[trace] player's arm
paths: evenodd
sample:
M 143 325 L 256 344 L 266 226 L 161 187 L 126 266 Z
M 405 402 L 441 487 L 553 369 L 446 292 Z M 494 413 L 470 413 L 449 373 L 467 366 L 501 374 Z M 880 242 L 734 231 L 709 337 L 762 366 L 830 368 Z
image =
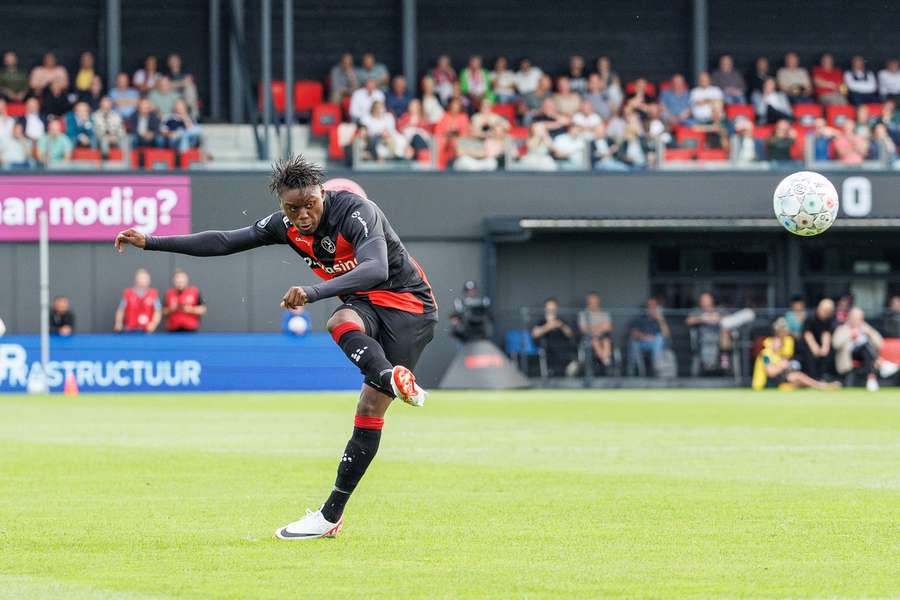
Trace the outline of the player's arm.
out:
M 187 235 L 169 236 L 148 236 L 132 228 L 117 234 L 114 244 L 117 251 L 122 252 L 127 244 L 146 250 L 170 252 L 203 257 L 228 255 L 267 245 L 282 243 L 286 241 L 279 233 L 281 222 L 280 213 L 276 213 L 248 227 L 227 231 L 206 231 Z

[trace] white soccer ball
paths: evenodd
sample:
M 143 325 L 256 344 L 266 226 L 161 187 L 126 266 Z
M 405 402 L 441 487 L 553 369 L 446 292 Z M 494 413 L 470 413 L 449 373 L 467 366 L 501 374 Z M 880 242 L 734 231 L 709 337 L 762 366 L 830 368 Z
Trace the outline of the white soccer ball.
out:
M 306 319 L 301 316 L 293 316 L 288 322 L 288 328 L 293 334 L 298 335 L 303 335 L 307 332 L 308 328 L 308 323 Z
M 776 188 L 773 197 L 775 215 L 783 226 L 792 233 L 803 236 L 813 236 L 823 233 L 832 225 L 837 216 L 839 205 L 838 193 L 833 184 L 823 175 L 808 171 L 801 171 L 785 177 Z

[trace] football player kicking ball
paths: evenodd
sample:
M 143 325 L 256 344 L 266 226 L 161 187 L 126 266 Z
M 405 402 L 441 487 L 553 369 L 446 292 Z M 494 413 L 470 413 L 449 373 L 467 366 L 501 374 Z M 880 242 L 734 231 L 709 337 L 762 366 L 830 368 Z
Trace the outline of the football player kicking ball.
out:
M 120 253 L 126 244 L 150 251 L 164 251 L 199 256 L 221 256 L 273 244 L 288 244 L 323 281 L 315 285 L 289 287 L 282 300 L 282 307 L 293 308 L 327 298 L 338 297 L 342 303 L 330 317 L 326 327 L 344 352 L 366 376 L 357 407 L 353 432 L 340 461 L 333 490 L 321 508 L 277 530 L 276 537 L 285 540 L 304 540 L 335 536 L 342 530 L 344 507 L 378 450 L 385 412 L 395 397 L 413 406 L 423 406 L 427 393 L 417 385 L 412 371 L 424 347 L 431 341 L 437 320 L 435 300 L 425 274 L 405 248 L 380 209 L 370 200 L 346 190 L 325 190 L 321 168 L 299 156 L 275 163 L 269 189 L 279 198 L 280 210 L 245 228 L 231 231 L 210 231 L 180 236 L 149 236 L 132 229 L 119 233 L 114 244 Z

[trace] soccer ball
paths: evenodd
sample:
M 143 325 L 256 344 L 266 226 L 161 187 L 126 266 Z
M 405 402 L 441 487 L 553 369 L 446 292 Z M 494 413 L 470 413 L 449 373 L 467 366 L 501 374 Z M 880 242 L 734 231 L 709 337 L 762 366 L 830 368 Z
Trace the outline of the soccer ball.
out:
M 813 236 L 823 233 L 832 225 L 838 213 L 839 203 L 837 191 L 828 179 L 818 173 L 807 171 L 801 171 L 785 177 L 778 185 L 773 196 L 775 214 L 780 223 L 790 232 L 802 236 Z

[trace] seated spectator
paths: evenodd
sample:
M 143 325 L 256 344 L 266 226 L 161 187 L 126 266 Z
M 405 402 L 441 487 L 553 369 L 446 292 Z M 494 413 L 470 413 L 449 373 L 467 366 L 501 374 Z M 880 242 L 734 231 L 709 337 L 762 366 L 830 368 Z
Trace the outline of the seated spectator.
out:
M 74 89 L 76 94 L 84 93 L 89 91 L 94 78 L 96 74 L 95 69 L 95 61 L 94 56 L 91 52 L 87 51 L 81 54 L 79 61 L 79 68 L 75 76 Z
M 725 54 L 720 57 L 719 62 L 719 68 L 712 73 L 711 80 L 712 85 L 718 87 L 723 91 L 724 97 L 725 104 L 741 104 L 746 102 L 746 84 L 743 77 L 740 72 L 734 70 L 732 55 Z
M 698 83 L 697 87 L 693 88 L 690 93 L 691 111 L 694 121 L 701 123 L 710 123 L 712 119 L 712 104 L 723 102 L 724 96 L 721 89 L 712 85 L 709 74 L 705 72 L 701 72 L 698 76 Z
M 725 113 L 724 106 L 720 103 L 716 103 L 712 105 L 712 117 L 711 122 L 706 124 L 700 123 L 693 125 L 692 129 L 704 133 L 704 140 L 703 147 L 711 149 L 720 149 L 728 151 L 730 147 L 730 139 L 732 131 L 732 125 Z
M 791 128 L 790 124 L 787 120 L 783 119 L 777 122 L 771 137 L 766 140 L 766 152 L 768 160 L 778 164 L 790 165 L 794 162 L 790 152 L 796 138 L 796 132 Z
M 671 80 L 671 88 L 664 90 L 660 93 L 660 102 L 663 108 L 663 119 L 671 125 L 689 124 L 691 120 L 691 110 L 690 93 L 683 75 L 679 74 L 675 74 Z
M 600 56 L 596 62 L 596 71 L 603 81 L 606 90 L 608 90 L 610 101 L 614 111 L 618 111 L 622 103 L 623 97 L 621 82 L 618 74 L 612 70 L 611 62 L 608 56 Z
M 540 80 L 543 75 L 541 69 L 533 65 L 529 58 L 522 58 L 520 62 L 519 69 L 515 75 L 515 86 L 519 95 L 524 96 L 532 94 L 536 92 Z
M 612 365 L 612 353 L 613 349 L 612 340 L 613 325 L 609 313 L 601 309 L 601 300 L 599 294 L 595 292 L 591 292 L 586 296 L 585 307 L 578 315 L 578 325 L 580 333 L 590 347 L 591 357 L 608 371 Z
M 157 80 L 161 75 L 158 69 L 158 61 L 156 57 L 152 55 L 148 55 L 144 61 L 143 67 L 135 72 L 132 78 L 132 82 L 135 88 L 143 95 L 149 93 L 156 86 Z
M 774 124 L 781 120 L 785 120 L 789 121 L 793 120 L 793 110 L 787 96 L 782 92 L 777 90 L 775 80 L 770 78 L 763 85 L 762 92 L 758 96 L 758 100 L 756 106 L 756 112 L 760 121 L 765 124 Z
M 449 103 L 447 110 L 435 127 L 435 134 L 450 138 L 468 135 L 470 122 L 468 114 L 463 109 L 462 100 L 459 98 L 452 98 Z
M 757 141 L 754 137 L 753 132 L 754 128 L 752 122 L 743 115 L 738 115 L 734 122 L 734 135 L 731 142 L 731 157 L 734 162 L 739 165 L 748 165 L 756 162 L 759 158 L 757 147 Z
M 182 59 L 178 53 L 172 53 L 167 58 L 167 67 L 166 74 L 169 78 L 173 89 L 186 103 L 191 116 L 196 120 L 198 113 L 199 96 L 194 78 L 192 74 L 183 70 Z
M 867 136 L 858 134 L 854 122 L 846 118 L 838 129 L 832 143 L 834 148 L 837 160 L 846 165 L 860 165 L 866 158 L 869 152 L 869 140 Z
M 359 80 L 357 71 L 354 66 L 353 57 L 351 53 L 344 53 L 337 64 L 332 67 L 329 78 L 330 86 L 330 101 L 336 104 L 340 104 L 344 97 L 352 94 L 361 85 Z
M 174 107 L 177 100 L 181 97 L 172 87 L 171 81 L 167 76 L 161 75 L 156 78 L 156 83 L 153 89 L 147 94 L 147 98 L 154 107 L 158 115 L 163 116 L 168 115 L 174 112 Z
M 584 95 L 584 99 L 590 102 L 598 115 L 603 119 L 607 119 L 611 117 L 613 113 L 613 109 L 603 80 L 598 73 L 593 73 L 589 75 L 587 83 L 587 89 Z
M 421 91 L 421 97 L 423 114 L 429 124 L 434 125 L 443 117 L 444 109 L 435 92 L 434 80 L 429 75 L 422 78 Z
M 281 322 L 281 329 L 284 334 L 300 337 L 308 334 L 312 328 L 312 321 L 303 306 L 292 309 L 286 309 L 282 311 Z
M 572 116 L 579 110 L 582 101 L 580 95 L 572 91 L 568 77 L 563 76 L 558 78 L 557 83 L 557 91 L 553 96 L 553 100 L 559 113 L 568 117 Z
M 857 306 L 849 310 L 847 321 L 836 328 L 833 335 L 833 344 L 835 351 L 835 366 L 839 375 L 846 376 L 856 369 L 865 374 L 867 379 L 866 388 L 870 391 L 878 391 L 879 387 L 878 378 L 879 373 L 884 378 L 890 377 L 897 372 L 898 366 L 880 358 L 879 355 L 884 342 L 883 337 L 870 324 L 865 321 L 863 310 Z
M 553 137 L 566 133 L 571 123 L 571 119 L 567 116 L 560 113 L 553 98 L 546 98 L 541 105 L 540 110 L 531 117 L 531 122 L 539 122 L 544 124 L 548 133 Z
M 15 52 L 7 51 L 3 57 L 3 68 L 0 72 L 0 97 L 11 102 L 23 102 L 29 90 L 28 75 L 18 68 L 17 56 Z
M 172 287 L 167 290 L 162 311 L 166 319 L 166 330 L 170 332 L 195 332 L 199 330 L 201 317 L 207 313 L 207 307 L 198 288 L 190 284 L 188 273 L 180 269 L 176 269 L 173 274 L 172 281 Z M 184 113 L 187 111 L 186 103 L 182 101 Z
M 802 342 L 802 361 L 805 372 L 815 379 L 822 379 L 831 372 L 832 334 L 835 328 L 834 317 L 834 303 L 831 299 L 825 298 L 820 301 L 814 313 L 808 317 L 803 327 Z
M 124 290 L 115 314 L 114 331 L 118 332 L 139 333 L 153 333 L 159 325 L 162 315 L 162 308 L 158 292 L 155 288 L 151 288 L 151 278 L 149 272 L 142 268 L 135 271 L 134 286 Z
M 885 337 L 892 338 L 900 338 L 900 294 L 895 294 L 890 297 L 883 319 L 882 327 Z
M 654 370 L 661 361 L 667 340 L 670 336 L 670 329 L 655 298 L 649 298 L 645 304 L 645 312 L 633 321 L 629 329 L 629 352 L 628 359 L 630 372 L 642 372 L 638 361 L 643 361 L 645 352 L 650 354 Z
M 361 62 L 357 75 L 357 79 L 364 82 L 369 79 L 374 79 L 378 88 L 383 91 L 386 91 L 389 83 L 390 77 L 387 67 L 382 63 L 377 62 L 374 54 L 370 52 L 363 54 Z
M 570 85 L 572 91 L 580 95 L 584 94 L 587 90 L 587 74 L 585 70 L 585 62 L 583 57 L 579 55 L 571 55 L 569 61 L 569 67 L 567 75 Z
M 54 80 L 45 88 L 41 100 L 41 105 L 42 113 L 45 118 L 54 117 L 61 117 L 72 109 L 72 104 L 70 100 L 64 84 L 58 80 Z
M 353 92 L 349 108 L 349 115 L 354 121 L 359 122 L 364 117 L 371 114 L 372 105 L 376 102 L 385 103 L 385 95 L 377 86 L 377 80 L 373 78 L 364 80 L 364 86 Z
M 533 92 L 522 96 L 522 110 L 525 111 L 524 120 L 527 124 L 538 113 L 541 106 L 548 100 L 552 100 L 553 95 L 552 84 L 552 79 L 545 74 L 540 76 L 537 87 Z
M 162 118 L 160 125 L 160 133 L 167 146 L 181 153 L 200 146 L 201 134 L 201 129 L 189 112 L 187 104 L 182 98 L 175 100 L 173 112 Z
M 91 118 L 93 123 L 94 132 L 97 142 L 99 148 L 104 157 L 108 157 L 110 148 L 121 148 L 126 137 L 126 132 L 124 122 L 120 114 L 113 110 L 113 105 L 112 101 L 109 97 L 105 96 L 101 100 L 99 109 L 93 113 Z
M 46 88 L 53 82 L 57 82 L 62 90 L 66 90 L 69 86 L 69 76 L 67 70 L 62 66 L 58 64 L 55 54 L 48 52 L 43 57 L 41 65 L 32 69 L 29 79 L 29 86 L 35 96 L 41 96 Z
M 70 336 L 74 333 L 75 327 L 75 314 L 71 311 L 69 298 L 65 296 L 56 296 L 53 300 L 50 312 L 50 334 L 65 337 Z
M 96 138 L 89 105 L 85 102 L 78 102 L 72 111 L 66 115 L 66 134 L 72 142 L 74 147 L 87 148 L 93 148 L 96 144 Z
M 865 61 L 862 56 L 856 55 L 851 59 L 851 68 L 844 72 L 844 82 L 848 90 L 848 98 L 851 104 L 856 105 L 879 102 L 878 86 L 875 74 L 870 70 L 866 69 Z
M 12 135 L 12 131 L 16 121 L 13 117 L 9 116 L 7 110 L 7 104 L 5 100 L 0 99 L 0 140 L 10 137 Z
M 897 146 L 891 136 L 886 126 L 882 123 L 877 123 L 872 130 L 872 143 L 873 151 L 871 157 L 874 159 L 886 159 L 892 162 L 897 156 Z
M 59 119 L 52 119 L 48 122 L 47 131 L 37 142 L 35 150 L 36 159 L 38 163 L 45 167 L 54 166 L 61 163 L 68 163 L 71 159 L 73 148 L 73 142 L 62 132 L 62 121 Z
M 519 160 L 518 164 L 524 169 L 538 171 L 553 171 L 558 168 L 556 163 L 551 155 L 553 141 L 552 137 L 548 134 L 546 123 L 533 121 L 529 127 L 529 134 L 526 143 L 526 154 Z
M 632 169 L 642 169 L 646 167 L 650 164 L 650 149 L 643 131 L 642 125 L 637 115 L 633 112 L 626 120 L 624 136 L 619 144 L 619 149 L 616 159 Z
M 132 136 L 131 143 L 131 148 L 150 147 L 159 147 L 162 141 L 160 133 L 161 127 L 161 121 L 150 101 L 145 98 L 140 100 L 137 111 L 130 118 L 126 120 L 128 130 Z
M 413 99 L 409 105 L 407 113 L 400 117 L 397 123 L 397 131 L 406 139 L 407 157 L 411 159 L 415 157 L 416 152 L 430 149 L 430 142 L 432 137 L 429 131 L 430 124 L 425 116 L 422 106 L 422 102 L 417 99 Z
M 585 141 L 592 141 L 594 138 L 594 133 L 597 127 L 603 123 L 603 120 L 595 110 L 593 104 L 588 100 L 583 100 L 580 106 L 580 110 L 572 116 L 572 126 L 569 133 L 574 136 Z
M 594 139 L 592 145 L 592 164 L 594 169 L 605 171 L 624 171 L 628 170 L 628 166 L 621 162 L 616 158 L 618 154 L 619 146 L 614 140 L 608 137 L 605 123 L 601 121 L 595 128 L 593 132 Z
M 806 69 L 800 66 L 797 54 L 793 52 L 790 52 L 785 55 L 785 63 L 783 67 L 778 70 L 776 78 L 779 90 L 785 94 L 792 103 L 807 103 L 812 101 L 812 83 Z
M 42 137 L 46 130 L 45 122 L 40 112 L 40 103 L 37 98 L 31 97 L 25 102 L 25 115 L 21 118 L 26 136 L 33 141 L 36 141 Z
M 838 135 L 838 131 L 828 126 L 825 118 L 816 118 L 814 122 L 814 128 L 812 132 L 813 154 L 814 160 L 819 161 L 827 161 L 831 160 L 829 150 L 834 138 Z
M 386 95 L 385 105 L 388 111 L 397 118 L 406 113 L 412 96 L 407 89 L 407 83 L 405 77 L 398 75 L 392 79 L 390 92 Z
M 879 94 L 883 100 L 891 100 L 895 102 L 900 102 L 900 62 L 895 57 L 887 61 L 884 68 L 878 72 Z
M 805 301 L 803 297 L 799 295 L 794 295 L 790 301 L 790 309 L 783 315 L 785 325 L 792 336 L 796 338 L 800 338 L 802 334 L 804 325 L 808 316 Z
M 370 114 L 362 119 L 361 124 L 367 129 L 369 145 L 368 151 L 379 161 L 404 157 L 406 148 L 405 141 L 397 130 L 394 116 L 385 110 L 384 103 L 380 101 L 375 101 L 372 106 Z
M 757 58 L 754 64 L 754 68 L 751 70 L 747 79 L 749 88 L 751 93 L 750 99 L 752 104 L 757 105 L 763 93 L 763 88 L 766 81 L 771 78 L 769 62 L 767 58 L 762 56 Z
M 699 296 L 698 305 L 695 309 L 691 310 L 685 322 L 687 326 L 695 331 L 696 341 L 695 351 L 698 359 L 701 371 L 706 373 L 728 369 L 730 365 L 728 352 L 731 347 L 731 338 L 727 331 L 721 327 L 722 314 L 715 304 L 712 294 L 706 292 Z
M 104 97 L 102 80 L 99 75 L 95 75 L 87 91 L 82 92 L 78 94 L 77 99 L 78 102 L 86 102 L 92 112 L 96 111 L 99 107 L 101 99 Z
M 554 298 L 548 298 L 544 304 L 544 316 L 532 326 L 531 335 L 535 342 L 545 349 L 548 369 L 550 377 L 573 376 L 577 373 L 577 364 L 575 360 L 575 347 L 574 332 L 569 324 L 559 317 L 559 302 Z
M 841 324 L 845 322 L 849 316 L 849 313 L 853 306 L 854 302 L 853 296 L 849 293 L 845 293 L 839 297 L 835 307 L 835 312 L 834 316 L 836 324 Z
M 842 71 L 834 66 L 833 56 L 829 53 L 825 53 L 821 57 L 819 65 L 812 69 L 812 77 L 816 95 L 820 103 L 827 105 L 842 105 L 847 103 L 846 94 Z
M 561 167 L 576 168 L 582 168 L 586 165 L 585 161 L 588 148 L 585 142 L 578 137 L 576 128 L 572 127 L 567 127 L 563 133 L 553 137 L 551 148 L 551 154 L 555 160 L 559 162 Z
M 109 96 L 113 103 L 115 109 L 121 116 L 125 120 L 129 119 L 136 111 L 140 98 L 140 92 L 135 88 L 130 86 L 128 74 L 123 72 L 116 75 L 116 86 L 110 91 Z
M 472 106 L 477 109 L 480 105 L 482 99 L 485 98 L 493 101 L 494 97 L 491 85 L 491 81 L 490 72 L 482 66 L 481 56 L 474 55 L 469 58 L 468 66 L 460 73 L 460 91 L 467 96 Z
M 504 153 L 504 139 L 511 126 L 506 119 L 493 111 L 493 102 L 485 98 L 482 102 L 481 109 L 470 118 L 470 136 L 480 142 L 484 155 L 489 158 L 495 159 Z
M 497 103 L 509 103 L 513 102 L 517 99 L 516 90 L 516 74 L 508 68 L 508 62 L 506 57 L 500 56 L 495 61 L 494 69 L 491 73 L 491 83 Z
M 630 112 L 636 111 L 640 113 L 642 117 L 645 117 L 648 111 L 648 105 L 652 103 L 647 90 L 648 87 L 647 80 L 643 78 L 640 78 L 635 81 L 634 92 L 630 97 L 626 99 L 623 111 L 626 115 Z
M 442 104 L 446 105 L 453 94 L 454 86 L 458 81 L 457 74 L 450 61 L 449 55 L 440 55 L 437 60 L 435 68 L 432 71 L 431 76 L 435 85 L 435 90 Z
M 762 349 L 755 362 L 752 379 L 752 386 L 754 390 L 772 389 L 789 389 L 807 387 L 818 389 L 833 389 L 841 387 L 840 383 L 829 383 L 817 380 L 802 372 L 800 363 L 792 359 L 794 355 L 794 339 L 789 332 L 783 318 L 778 318 L 773 325 L 774 335 L 764 339 Z
M 14 123 L 11 135 L 6 137 L 0 137 L 0 167 L 7 169 L 27 169 L 31 167 L 31 158 L 33 154 L 33 141 L 25 135 L 24 126 L 20 120 Z

